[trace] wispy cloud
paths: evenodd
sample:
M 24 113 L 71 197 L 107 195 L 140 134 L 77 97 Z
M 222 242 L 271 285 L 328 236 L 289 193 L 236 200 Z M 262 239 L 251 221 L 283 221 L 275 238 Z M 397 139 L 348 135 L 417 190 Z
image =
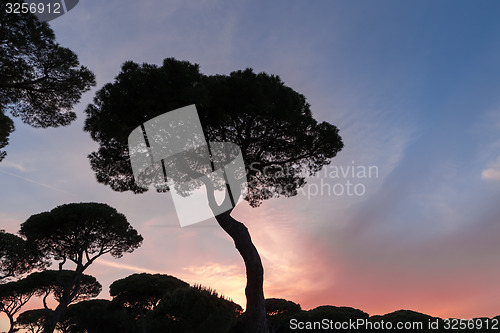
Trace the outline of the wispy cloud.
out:
M 102 259 L 100 259 L 95 263 L 106 266 L 123 270 L 132 271 L 132 272 L 141 273 L 157 274 L 160 272 L 152 270 L 151 270 L 147 268 L 128 264 Z
M 27 168 L 21 163 L 17 163 L 6 160 L 1 163 L 0 166 L 5 167 L 12 168 L 17 170 L 21 172 L 23 172 L 27 171 Z
M 492 164 L 492 166 L 484 170 L 483 170 L 481 175 L 483 179 L 496 181 L 500 181 L 500 157 L 498 157 L 496 161 Z
M 213 277 L 217 278 L 223 276 L 233 276 L 242 273 L 242 267 L 235 265 L 223 265 L 216 263 L 211 263 L 211 264 L 199 266 L 190 266 L 183 268 L 183 269 L 191 274 L 202 275 L 208 278 L 212 278 Z
M 63 193 L 67 194 L 71 194 L 73 193 L 57 188 L 56 188 L 47 184 L 42 183 L 27 177 L 22 176 L 5 171 L 0 169 L 0 172 L 8 175 L 14 177 L 21 179 L 28 182 L 33 183 L 46 188 Z

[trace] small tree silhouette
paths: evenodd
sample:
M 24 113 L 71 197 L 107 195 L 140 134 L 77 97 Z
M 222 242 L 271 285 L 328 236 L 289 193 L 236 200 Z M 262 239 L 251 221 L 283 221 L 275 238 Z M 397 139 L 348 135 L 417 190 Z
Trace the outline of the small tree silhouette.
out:
M 109 333 L 114 332 L 127 333 L 134 332 L 134 327 L 128 318 L 126 309 L 117 305 L 110 300 L 98 299 L 94 299 L 79 302 L 75 304 L 70 305 L 63 319 L 65 326 L 70 328 L 69 332 Z
M 28 310 L 20 314 L 17 318 L 16 322 L 16 326 L 22 329 L 27 331 L 29 333 L 41 333 L 42 331 L 46 316 L 46 309 L 35 309 L 33 310 Z
M 0 229 L 0 281 L 16 278 L 24 274 L 37 269 L 41 269 L 48 265 L 41 254 L 34 248 L 29 246 L 25 240 L 13 234 L 8 233 Z
M 156 332 L 164 332 L 167 327 L 170 331 L 179 332 L 192 332 L 223 333 L 230 332 L 242 311 L 242 307 L 229 300 L 220 295 L 212 289 L 199 286 L 184 288 L 179 288 L 165 295 L 152 315 L 154 328 Z
M 14 315 L 34 296 L 43 296 L 43 301 L 45 308 L 45 317 L 50 316 L 53 312 L 47 307 L 46 299 L 51 293 L 57 301 L 61 303 L 65 290 L 71 282 L 76 272 L 64 270 L 61 271 L 47 270 L 40 272 L 36 272 L 21 280 L 4 284 L 0 284 L 0 312 L 4 312 L 8 316 L 10 323 L 10 328 L 9 333 L 14 332 Z M 82 274 L 79 285 L 78 290 L 72 290 L 73 297 L 70 302 L 97 296 L 100 292 L 102 287 L 93 276 Z
M 54 259 L 59 261 L 59 272 L 63 271 L 64 264 L 68 261 L 73 262 L 76 266 L 74 271 L 70 278 L 64 280 L 63 288 L 57 296 L 59 303 L 52 316 L 45 322 L 44 333 L 52 333 L 67 307 L 76 298 L 82 286 L 82 274 L 96 259 L 109 252 L 114 258 L 120 258 L 123 254 L 132 252 L 141 245 L 143 239 L 129 223 L 124 215 L 119 213 L 113 208 L 105 204 L 97 203 L 73 203 L 59 206 L 48 212 L 33 215 L 21 225 L 20 234 L 26 237 L 27 241 L 34 246 L 41 252 Z
M 14 317 L 20 310 L 32 297 L 38 293 L 38 289 L 33 287 L 24 280 L 18 280 L 20 281 L 11 282 L 4 284 L 0 284 L 0 311 L 6 314 L 9 320 L 10 327 L 8 333 L 14 332 Z
M 154 310 L 162 298 L 165 294 L 179 288 L 189 286 L 187 283 L 172 276 L 163 274 L 152 274 L 143 273 L 139 274 L 134 274 L 122 279 L 113 282 L 110 286 L 110 294 L 113 298 L 114 303 L 119 304 L 125 308 L 129 309 L 133 317 L 139 317 L 141 326 L 142 332 L 146 333 L 146 329 L 145 316 L 147 312 Z

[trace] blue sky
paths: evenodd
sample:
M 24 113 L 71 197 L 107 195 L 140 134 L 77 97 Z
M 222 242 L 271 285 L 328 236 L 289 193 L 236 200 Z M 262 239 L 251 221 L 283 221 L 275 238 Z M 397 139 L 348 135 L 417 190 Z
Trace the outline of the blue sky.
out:
M 377 166 L 378 177 L 351 180 L 367 189 L 363 196 L 332 195 L 327 193 L 311 195 L 324 184 L 344 184 L 346 180 L 323 176 L 311 179 L 303 194 L 293 198 L 269 200 L 256 210 L 240 205 L 233 214 L 248 226 L 263 259 L 266 273 L 265 296 L 287 298 L 310 308 L 323 304 L 354 306 L 375 315 L 403 308 L 444 316 L 491 316 L 500 314 L 500 269 L 497 264 L 500 248 L 496 241 L 500 235 L 500 65 L 500 3 L 496 1 L 275 1 L 271 3 L 260 1 L 115 1 L 98 2 L 82 0 L 71 12 L 51 22 L 59 43 L 78 53 L 81 62 L 96 73 L 98 86 L 74 108 L 80 118 L 67 128 L 36 130 L 16 121 L 16 130 L 11 136 L 7 157 L 0 165 L 1 198 L 0 203 L 0 227 L 14 233 L 29 216 L 64 203 L 89 201 L 106 202 L 125 214 L 146 239 L 141 249 L 118 260 L 107 258 L 90 269 L 105 287 L 101 297 L 108 297 L 107 286 L 113 281 L 137 271 L 163 272 L 183 278 L 188 282 L 206 284 L 244 304 L 244 266 L 229 238 L 211 220 L 198 227 L 179 228 L 170 195 L 117 193 L 96 182 L 85 156 L 98 147 L 83 130 L 84 110 L 97 88 L 112 80 L 125 60 L 158 64 L 167 56 L 198 63 L 205 74 L 225 73 L 248 67 L 279 75 L 286 84 L 306 96 L 316 118 L 338 125 L 346 147 L 331 163 L 336 166 Z

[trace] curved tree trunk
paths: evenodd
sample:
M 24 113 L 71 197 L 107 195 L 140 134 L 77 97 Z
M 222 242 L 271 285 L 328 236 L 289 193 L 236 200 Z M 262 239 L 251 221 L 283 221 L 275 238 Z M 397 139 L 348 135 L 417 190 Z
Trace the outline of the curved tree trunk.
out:
M 7 314 L 9 320 L 10 326 L 8 333 L 12 333 L 15 332 L 14 327 L 15 324 L 14 321 L 13 315 Z
M 224 231 L 233 239 L 236 248 L 241 255 L 244 261 L 246 269 L 247 284 L 245 290 L 246 299 L 247 301 L 245 315 L 245 329 L 247 333 L 267 333 L 269 332 L 266 314 L 264 293 L 263 290 L 263 276 L 264 272 L 262 263 L 258 252 L 252 241 L 247 228 L 244 224 L 236 220 L 230 216 L 232 209 L 220 214 L 216 214 L 220 207 L 223 206 L 230 201 L 233 208 L 238 200 L 240 194 L 234 197 L 229 184 L 228 177 L 232 177 L 231 182 L 233 185 L 246 182 L 246 178 L 238 179 L 234 179 L 234 173 L 230 176 L 223 170 L 223 174 L 226 185 L 226 189 L 224 201 L 220 206 L 215 199 L 215 187 L 211 180 L 205 175 L 192 170 L 187 163 L 185 158 L 181 158 L 176 161 L 178 167 L 192 177 L 192 179 L 200 179 L 204 184 L 206 189 L 208 204 L 214 214 L 215 218 Z M 216 170 L 212 161 L 211 162 L 212 171 Z
M 257 250 L 252 242 L 251 237 L 246 226 L 240 222 L 231 217 L 229 211 L 215 217 L 219 224 L 229 235 L 234 240 L 235 246 L 243 258 L 246 269 L 247 284 L 245 289 L 245 293 L 247 301 L 245 315 L 245 322 L 246 332 L 251 333 L 269 333 L 265 307 L 265 300 L 263 290 L 263 276 L 264 272 L 261 260 Z
M 64 315 L 69 305 L 77 294 L 80 288 L 80 283 L 81 275 L 83 274 L 84 268 L 81 264 L 78 264 L 76 269 L 74 278 L 65 284 L 62 298 L 56 308 L 53 312 L 47 319 L 44 326 L 43 333 L 53 333 L 59 321 Z M 62 269 L 62 264 L 60 264 L 60 269 Z M 74 286 L 74 288 L 71 292 L 71 290 Z
M 68 304 L 66 304 L 60 303 L 56 308 L 53 313 L 47 320 L 44 326 L 44 328 L 43 333 L 51 333 L 55 331 L 56 326 L 60 319 L 64 314 L 66 310 Z

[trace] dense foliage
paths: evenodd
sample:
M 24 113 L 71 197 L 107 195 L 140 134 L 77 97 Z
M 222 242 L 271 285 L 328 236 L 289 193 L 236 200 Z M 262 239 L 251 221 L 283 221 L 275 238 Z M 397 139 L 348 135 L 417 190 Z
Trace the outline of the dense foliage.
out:
M 256 74 L 250 69 L 235 71 L 228 75 L 207 76 L 199 72 L 199 65 L 169 58 L 164 60 L 162 66 L 126 62 L 113 83 L 108 83 L 96 93 L 94 104 L 87 106 L 85 128 L 100 146 L 97 152 L 92 153 L 89 157 L 98 180 L 117 191 L 132 191 L 139 194 L 145 190 L 136 185 L 129 160 L 128 135 L 145 121 L 172 110 L 192 104 L 196 104 L 208 141 L 235 143 L 241 148 L 247 171 L 247 178 L 250 190 L 245 199 L 253 206 L 258 206 L 263 200 L 282 195 L 292 196 L 297 194 L 297 189 L 305 184 L 305 176 L 315 173 L 342 149 L 343 144 L 335 126 L 325 122 L 317 122 L 313 117 L 305 97 L 284 84 L 278 76 L 262 73 Z
M 14 278 L 39 268 L 43 268 L 47 264 L 42 255 L 36 248 L 32 247 L 23 239 L 18 236 L 6 232 L 0 229 L 0 281 L 5 279 Z
M 28 13 L 8 13 L 2 8 L 0 12 L 0 149 L 8 144 L 8 136 L 14 129 L 13 123 L 7 112 L 21 118 L 23 122 L 35 127 L 54 127 L 67 125 L 76 118 L 76 114 L 72 111 L 72 107 L 79 101 L 82 94 L 95 84 L 94 74 L 84 66 L 80 66 L 77 55 L 69 49 L 62 47 L 56 42 L 54 33 L 47 23 L 39 21 L 35 15 Z M 0 151 L 0 161 L 6 156 L 5 151 Z M 22 2 L 19 0 L 14 0 L 10 3 Z
M 59 261 L 59 271 L 50 276 L 47 270 L 38 274 L 40 279 L 48 277 L 49 282 L 53 280 L 58 281 L 65 277 L 63 282 L 59 281 L 61 287 L 52 290 L 59 304 L 50 316 L 46 318 L 44 332 L 49 333 L 53 332 L 69 305 L 84 291 L 89 293 L 95 290 L 85 282 L 85 277 L 83 273 L 96 259 L 108 253 L 117 258 L 133 251 L 141 245 L 143 239 L 130 224 L 124 215 L 108 205 L 100 203 L 75 203 L 58 206 L 50 211 L 33 215 L 21 224 L 20 234 L 25 237 L 28 243 L 46 257 Z M 74 271 L 64 274 L 63 267 L 69 261 L 76 265 Z

